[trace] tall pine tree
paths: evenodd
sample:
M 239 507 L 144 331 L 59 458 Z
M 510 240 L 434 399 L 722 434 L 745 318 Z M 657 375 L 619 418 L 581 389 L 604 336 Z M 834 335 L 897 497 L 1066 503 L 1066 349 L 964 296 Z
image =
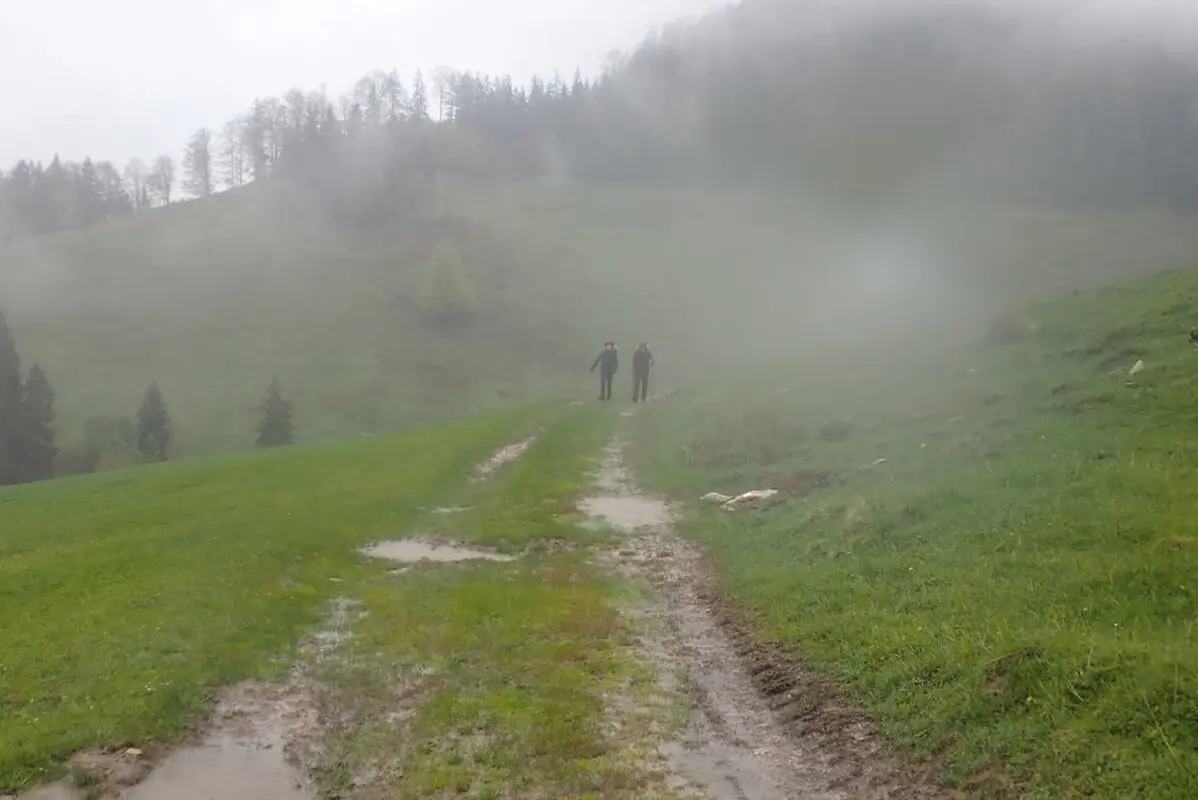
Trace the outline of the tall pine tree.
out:
M 19 465 L 20 423 L 21 379 L 19 359 L 13 338 L 2 311 L 0 311 L 0 485 L 9 485 L 17 482 L 20 477 Z
M 279 381 L 277 376 L 272 379 L 266 396 L 261 403 L 262 417 L 258 425 L 258 434 L 256 442 L 258 447 L 278 447 L 292 444 L 294 435 L 293 410 L 291 404 L 283 398 Z
M 153 382 L 146 391 L 138 415 L 138 448 L 144 460 L 148 462 L 163 462 L 168 460 L 168 450 L 171 437 L 171 424 L 164 397 L 157 383 Z
M 34 362 L 22 390 L 20 410 L 20 426 L 18 452 L 18 479 L 23 482 L 46 480 L 54 477 L 57 452 L 55 444 L 54 417 L 54 393 L 45 373 L 38 364 Z

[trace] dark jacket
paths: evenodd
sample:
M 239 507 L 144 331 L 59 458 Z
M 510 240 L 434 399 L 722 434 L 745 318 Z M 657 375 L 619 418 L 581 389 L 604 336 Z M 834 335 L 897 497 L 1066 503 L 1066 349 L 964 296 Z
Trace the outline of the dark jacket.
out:
M 604 349 L 596 358 L 591 367 L 592 372 L 599 366 L 602 375 L 614 375 L 618 369 L 618 350 L 614 348 L 610 350 Z
M 638 348 L 634 353 L 633 362 L 633 369 L 635 373 L 642 374 L 647 374 L 654 363 L 651 351 L 646 347 L 642 348 Z

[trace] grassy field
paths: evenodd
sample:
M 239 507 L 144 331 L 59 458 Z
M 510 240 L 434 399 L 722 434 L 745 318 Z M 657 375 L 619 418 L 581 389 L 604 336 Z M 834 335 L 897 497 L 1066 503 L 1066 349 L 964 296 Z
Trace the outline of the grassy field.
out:
M 1173 272 L 1147 281 L 1034 306 L 1025 316 L 957 342 L 896 350 L 883 341 L 836 362 L 835 353 L 715 389 L 677 395 L 642 418 L 641 465 L 656 485 L 691 500 L 708 491 L 732 492 L 761 487 L 783 488 L 785 502 L 764 510 L 737 514 L 697 507 L 685 528 L 712 548 L 727 597 L 748 612 L 763 632 L 864 701 L 889 735 L 909 752 L 935 761 L 944 778 L 980 797 L 1190 798 L 1198 795 L 1198 583 L 1198 404 L 1198 353 L 1185 336 L 1198 321 L 1198 272 Z M 1127 374 L 1139 358 L 1147 366 L 1132 379 Z
M 452 499 L 473 509 L 466 514 L 428 517 L 420 527 L 460 541 L 524 555 L 520 562 L 458 566 L 421 565 L 399 576 L 382 574 L 365 584 L 362 595 L 367 615 L 357 622 L 345 656 L 331 668 L 327 683 L 337 688 L 332 701 L 350 721 L 331 736 L 332 770 L 323 776 L 323 789 L 337 797 L 359 774 L 377 774 L 394 797 L 436 797 L 465 793 L 480 797 L 663 797 L 654 777 L 638 769 L 636 737 L 614 736 L 608 720 L 610 699 L 637 681 L 639 668 L 626 654 L 630 632 L 616 610 L 621 588 L 589 562 L 584 548 L 599 536 L 576 526 L 575 502 L 584 489 L 615 418 L 608 413 L 588 411 L 553 427 L 492 485 L 462 491 Z M 401 725 L 394 716 L 415 698 L 418 702 Z
M 269 184 L 149 212 L 90 229 L 0 246 L 0 297 L 26 361 L 40 360 L 57 390 L 61 442 L 78 445 L 83 421 L 92 415 L 134 415 L 146 385 L 159 381 L 172 412 L 177 456 L 249 447 L 264 387 L 276 373 L 297 410 L 300 440 L 314 442 L 401 429 L 483 409 L 593 390 L 585 369 L 602 341 L 615 338 L 628 351 L 638 340 L 650 340 L 659 356 L 659 388 L 682 383 L 714 365 L 788 355 L 796 341 L 828 337 L 829 316 L 879 317 L 898 307 L 929 318 L 954 307 L 978 315 L 1012 297 L 1071 287 L 1177 264 L 1198 246 L 1198 234 L 1188 219 L 1163 212 L 1074 213 L 1051 209 L 905 210 L 901 218 L 832 219 L 790 198 L 750 194 L 525 183 L 449 185 L 429 213 L 363 232 L 341 227 Z M 466 255 L 477 289 L 479 308 L 471 323 L 450 327 L 428 325 L 413 303 L 421 267 L 435 243 L 452 239 Z M 863 291 L 859 278 L 880 265 L 895 267 L 911 287 L 901 303 Z
M 58 760 L 84 747 L 178 736 L 192 723 L 214 687 L 282 667 L 296 637 L 319 621 L 338 586 L 329 579 L 360 573 L 356 544 L 403 535 L 427 507 L 446 497 L 492 449 L 520 437 L 556 413 L 543 406 L 488 415 L 391 439 L 280 451 L 246 457 L 219 457 L 0 491 L 4 521 L 0 547 L 0 710 L 0 791 L 25 785 Z
M 343 796 L 366 779 L 375 791 L 418 798 L 470 790 L 477 796 L 671 797 L 643 760 L 657 716 L 674 714 L 633 652 L 633 633 L 619 611 L 626 588 L 598 569 L 588 556 L 608 535 L 579 525 L 576 500 L 585 491 L 617 416 L 608 408 L 550 404 L 492 413 L 462 423 L 356 444 L 299 448 L 251 456 L 223 456 L 4 491 L 5 536 L 0 545 L 0 638 L 6 643 L 0 654 L 0 792 L 21 789 L 56 769 L 70 754 L 87 747 L 143 747 L 180 740 L 202 723 L 215 689 L 250 677 L 281 678 L 298 658 L 318 681 L 311 703 L 324 710 L 324 758 L 312 765 L 322 796 Z M 512 561 L 404 565 L 362 559 L 355 548 L 365 543 L 414 535 L 483 546 L 516 556 Z M 312 649 L 295 644 L 321 626 L 333 598 L 353 609 L 331 631 L 348 624 L 349 637 Z M 467 480 L 495 448 L 536 435 L 529 451 L 482 482 Z M 436 513 L 441 505 L 469 507 L 458 515 Z M 620 698 L 621 719 L 613 721 L 613 698 Z

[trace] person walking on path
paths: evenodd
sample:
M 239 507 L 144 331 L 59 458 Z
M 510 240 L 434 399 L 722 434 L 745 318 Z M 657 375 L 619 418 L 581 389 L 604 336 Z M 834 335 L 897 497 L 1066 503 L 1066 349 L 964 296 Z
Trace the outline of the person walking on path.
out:
M 610 400 L 612 396 L 612 385 L 614 376 L 618 369 L 618 352 L 614 342 L 606 342 L 603 349 L 596 358 L 591 367 L 591 373 L 595 371 L 597 366 L 600 370 L 601 387 L 599 400 L 603 401 Z
M 634 394 L 634 403 L 646 401 L 647 397 L 650 372 L 655 362 L 647 343 L 641 342 L 633 356 Z

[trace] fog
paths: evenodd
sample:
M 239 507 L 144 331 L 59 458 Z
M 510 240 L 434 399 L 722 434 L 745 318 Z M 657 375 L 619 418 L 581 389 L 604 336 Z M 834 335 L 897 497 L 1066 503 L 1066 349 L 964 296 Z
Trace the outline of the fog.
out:
M 0 251 L 0 285 L 15 319 L 29 326 L 96 313 L 171 326 L 191 349 L 222 321 L 272 315 L 260 342 L 223 341 L 256 372 L 318 348 L 331 363 L 351 359 L 319 337 L 330 331 L 373 353 L 413 340 L 451 362 L 467 349 L 563 375 L 604 339 L 652 340 L 677 382 L 739 364 L 910 353 L 913 347 L 977 339 L 990 323 L 1039 298 L 1191 264 L 1198 240 L 1190 219 L 1198 200 L 1198 11 L 1183 2 L 779 2 L 552 3 L 453 4 L 282 4 L 243 12 L 209 1 L 195 46 L 174 49 L 164 68 L 151 67 L 147 40 L 164 39 L 161 21 L 126 0 L 118 13 L 142 20 L 124 33 L 132 46 L 96 55 L 78 104 L 39 101 L 60 94 L 68 73 L 26 68 L 37 80 L 15 79 L 32 50 L 0 54 L 0 73 L 29 111 L 0 134 L 0 155 L 180 153 L 200 125 L 213 132 L 206 184 L 191 155 L 179 160 L 173 197 L 147 189 L 152 173 L 112 174 L 91 212 L 71 198 L 55 217 L 55 191 L 10 200 L 13 244 Z M 470 324 L 423 324 L 414 300 L 420 270 L 434 244 L 447 238 L 466 252 L 479 309 Z M 370 365 L 344 380 L 385 384 L 405 370 Z M 53 344 L 64 359 L 73 347 L 103 360 L 103 340 L 67 343 L 60 335 Z M 648 35 L 659 22 L 717 9 Z M 96 240 L 60 232 L 100 225 Z M 47 15 L 22 6 L 33 31 Z M 416 89 L 415 67 L 426 67 L 429 85 Z M 229 190 L 229 197 L 177 202 Z
M 21 157 L 47 161 L 56 153 L 75 162 L 86 156 L 123 163 L 134 156 L 149 160 L 161 152 L 177 155 L 190 132 L 243 111 L 256 97 L 278 95 L 293 86 L 341 91 L 371 69 L 396 69 L 407 79 L 420 67 L 429 75 L 437 66 L 510 74 L 524 82 L 534 73 L 571 75 L 576 67 L 596 73 L 611 50 L 631 47 L 652 27 L 725 5 L 719 0 L 519 0 L 497 3 L 480 0 L 249 0 L 196 0 L 183 5 L 137 0 L 120 0 L 99 4 L 83 0 L 15 0 L 5 4 L 6 43 L 0 50 L 0 94 L 10 106 L 0 131 L 0 165 L 5 169 Z

